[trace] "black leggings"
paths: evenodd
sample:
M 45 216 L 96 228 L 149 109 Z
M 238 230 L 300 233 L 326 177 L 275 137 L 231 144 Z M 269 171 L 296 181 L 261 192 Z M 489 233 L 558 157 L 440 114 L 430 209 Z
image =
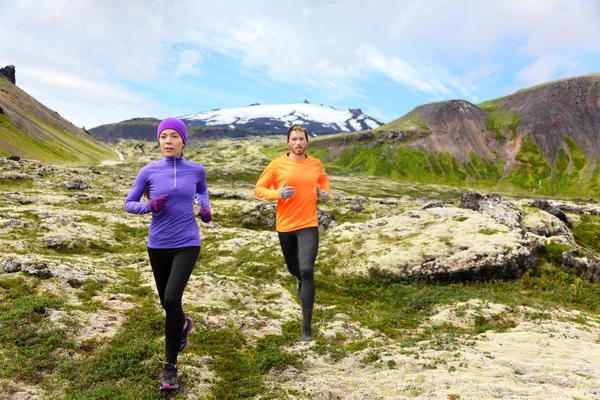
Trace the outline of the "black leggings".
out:
M 317 227 L 311 227 L 289 232 L 278 232 L 281 247 L 289 272 L 297 278 L 301 283 L 300 298 L 302 302 L 302 307 L 304 318 L 303 325 L 310 325 L 310 319 L 313 310 L 315 294 L 314 271 L 314 266 L 317 255 L 319 235 Z
M 160 249 L 148 248 L 149 257 L 157 288 L 161 303 L 166 313 L 165 335 L 166 339 L 166 361 L 173 364 L 177 364 L 177 357 L 180 346 L 181 335 L 185 321 L 182 305 L 182 298 L 184 289 L 191 275 L 200 252 L 200 246 L 185 247 L 170 249 Z

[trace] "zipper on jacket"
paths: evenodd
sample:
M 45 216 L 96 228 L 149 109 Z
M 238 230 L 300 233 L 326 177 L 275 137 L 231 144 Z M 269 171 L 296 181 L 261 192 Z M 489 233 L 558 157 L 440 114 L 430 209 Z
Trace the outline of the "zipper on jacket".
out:
M 177 188 L 176 183 L 176 163 L 177 157 L 175 157 L 174 159 L 174 163 L 173 180 L 173 187 L 174 189 Z

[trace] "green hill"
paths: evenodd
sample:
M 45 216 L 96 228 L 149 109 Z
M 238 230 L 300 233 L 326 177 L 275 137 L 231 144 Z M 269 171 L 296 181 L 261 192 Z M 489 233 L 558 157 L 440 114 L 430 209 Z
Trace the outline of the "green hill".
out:
M 116 153 L 91 136 L 84 130 L 75 126 L 36 100 L 4 77 L 0 75 L 0 156 L 16 155 L 24 158 L 56 163 L 70 163 L 79 164 L 94 163 L 109 159 L 118 160 Z

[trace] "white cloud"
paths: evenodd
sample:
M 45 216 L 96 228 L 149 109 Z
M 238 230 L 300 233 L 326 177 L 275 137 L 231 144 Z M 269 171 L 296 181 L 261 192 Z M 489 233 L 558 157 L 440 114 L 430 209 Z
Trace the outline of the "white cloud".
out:
M 566 71 L 568 72 L 562 75 L 572 75 L 574 70 L 580 65 L 570 57 L 552 54 L 548 54 L 538 58 L 533 64 L 531 64 L 525 67 L 516 73 L 516 79 L 524 85 L 527 86 L 531 86 L 546 82 L 556 78 L 559 72 Z
M 576 67 L 580 57 L 600 51 L 600 2 L 596 0 L 433 0 L 429 1 L 393 0 L 341 2 L 330 0 L 284 0 L 278 3 L 262 0 L 246 3 L 228 0 L 217 2 L 190 0 L 77 0 L 7 0 L 0 15 L 0 37 L 16 39 L 0 42 L 0 63 L 17 65 L 17 82 L 33 90 L 53 107 L 60 103 L 70 110 L 60 112 L 74 121 L 112 122 L 127 109 L 147 116 L 158 103 L 142 92 L 135 93 L 126 87 L 149 85 L 148 93 L 157 87 L 173 85 L 179 80 L 206 76 L 204 65 L 214 55 L 226 58 L 230 69 L 239 69 L 253 79 L 276 85 L 281 83 L 303 85 L 322 91 L 330 98 L 368 98 L 363 88 L 379 76 L 385 76 L 392 83 L 420 92 L 433 99 L 455 97 L 475 98 L 482 82 L 500 72 L 508 73 L 514 57 L 537 57 L 537 62 L 520 70 L 516 79 L 525 84 L 559 75 Z M 92 92 L 99 106 L 110 102 L 111 110 L 121 110 L 119 114 L 80 112 L 82 99 L 90 99 Z M 39 71 L 50 71 L 47 78 L 40 77 Z
M 199 51 L 195 50 L 185 50 L 180 53 L 179 57 L 179 63 L 176 68 L 175 75 L 178 76 L 185 74 L 199 75 L 198 65 L 202 62 L 202 57 Z

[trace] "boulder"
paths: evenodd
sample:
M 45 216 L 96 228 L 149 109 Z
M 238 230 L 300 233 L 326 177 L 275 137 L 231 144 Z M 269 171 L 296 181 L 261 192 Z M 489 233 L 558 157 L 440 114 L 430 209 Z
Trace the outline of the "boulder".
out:
M 563 266 L 569 268 L 574 268 L 579 273 L 588 277 L 592 283 L 600 281 L 600 259 L 596 257 L 588 257 L 582 256 L 579 251 L 580 250 L 575 249 L 568 252 L 564 252 L 562 255 Z
M 548 201 L 536 199 L 531 204 L 531 206 L 538 208 L 558 218 L 568 226 L 570 226 L 570 223 L 566 215 L 558 208 L 552 205 Z

